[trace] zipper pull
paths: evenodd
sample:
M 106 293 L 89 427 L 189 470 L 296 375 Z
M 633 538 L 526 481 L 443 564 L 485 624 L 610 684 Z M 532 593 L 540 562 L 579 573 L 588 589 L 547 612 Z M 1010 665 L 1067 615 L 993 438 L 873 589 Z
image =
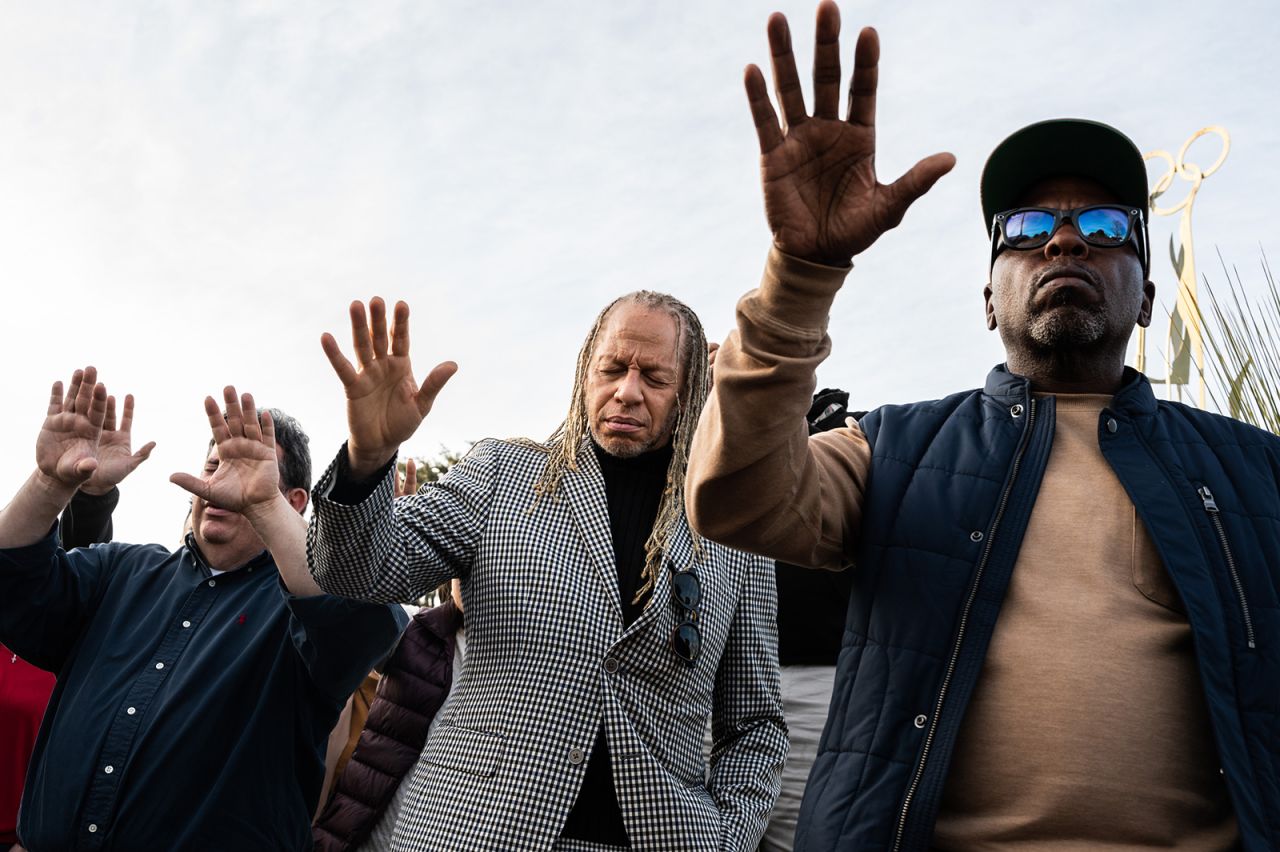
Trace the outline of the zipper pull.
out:
M 1213 514 L 1218 514 L 1219 510 L 1211 491 L 1207 486 L 1202 486 L 1196 490 L 1202 500 L 1206 512 Z

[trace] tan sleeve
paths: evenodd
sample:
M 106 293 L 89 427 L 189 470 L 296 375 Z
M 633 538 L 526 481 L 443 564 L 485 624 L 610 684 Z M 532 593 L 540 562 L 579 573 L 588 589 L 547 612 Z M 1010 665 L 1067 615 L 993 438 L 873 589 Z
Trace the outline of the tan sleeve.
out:
M 772 249 L 761 285 L 738 302 L 737 326 L 717 353 L 712 394 L 695 433 L 686 482 L 686 503 L 690 523 L 701 535 L 729 546 L 800 565 L 837 570 L 849 564 L 861 518 L 861 500 L 870 465 L 870 448 L 856 425 L 809 437 L 805 418 L 816 384 L 815 370 L 831 350 L 826 321 L 834 298 L 849 270 L 810 264 Z

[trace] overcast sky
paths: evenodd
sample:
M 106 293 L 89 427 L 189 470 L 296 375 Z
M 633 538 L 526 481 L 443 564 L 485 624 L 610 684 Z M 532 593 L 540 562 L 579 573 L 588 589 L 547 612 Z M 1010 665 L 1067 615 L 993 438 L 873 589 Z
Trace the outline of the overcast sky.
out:
M 186 497 L 166 480 L 174 470 L 197 471 L 208 434 L 200 400 L 228 382 L 296 415 L 310 432 L 318 475 L 346 434 L 342 392 L 317 344 L 326 329 L 348 345 L 346 304 L 375 294 L 411 303 L 418 370 L 451 358 L 461 369 L 408 449 L 422 455 L 490 435 L 547 435 L 567 409 L 574 355 L 597 309 L 620 293 L 642 287 L 666 290 L 691 303 L 716 339 L 730 330 L 735 300 L 756 283 L 769 242 L 760 200 L 756 142 L 740 81 L 744 64 L 768 61 L 764 24 L 776 4 L 750 0 L 615 2 L 0 2 L 0 345 L 6 369 L 0 489 L 11 493 L 29 472 L 50 382 L 93 362 L 112 392 L 137 395 L 136 441 L 158 440 L 156 454 L 125 484 L 116 537 L 130 541 L 177 541 Z M 1274 195 L 1279 185 L 1280 14 L 1268 3 L 845 3 L 846 70 L 858 26 L 873 23 L 882 36 L 878 164 L 885 181 L 937 149 L 955 152 L 959 165 L 888 235 L 861 257 L 832 315 L 834 351 L 818 380 L 851 390 L 857 407 L 931 397 L 977 385 L 1002 351 L 981 320 L 988 248 L 978 208 L 977 181 L 986 153 L 1009 132 L 1033 120 L 1070 115 L 1100 119 L 1126 130 L 1143 150 L 1176 149 L 1201 126 L 1221 123 L 1232 135 L 1231 157 L 1200 191 L 1195 223 L 1201 271 L 1218 277 L 1215 245 L 1256 285 L 1261 247 L 1277 255 Z M 1173 221 L 1156 220 L 1154 277 L 1167 306 L 1176 283 L 1164 249 Z M 810 63 L 814 4 L 786 2 L 802 64 Z M 1204 165 L 1217 156 L 1217 141 L 1204 141 L 1189 156 Z

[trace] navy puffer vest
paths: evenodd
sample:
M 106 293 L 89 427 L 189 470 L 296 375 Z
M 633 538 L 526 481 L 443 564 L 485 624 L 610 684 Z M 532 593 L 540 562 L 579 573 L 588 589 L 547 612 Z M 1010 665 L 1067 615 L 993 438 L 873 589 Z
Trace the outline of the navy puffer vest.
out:
M 1033 401 L 1027 381 L 997 366 L 981 391 L 964 392 L 939 401 L 880 408 L 860 421 L 873 453 L 848 616 L 828 721 L 802 804 L 797 851 L 928 850 L 955 737 L 981 668 L 1052 445 L 1055 415 L 1052 397 Z M 1246 850 L 1280 850 L 1280 489 L 1280 439 L 1239 422 L 1154 398 L 1147 379 L 1130 369 L 1124 386 L 1098 420 L 1100 448 L 1133 501 L 1186 605 L 1218 750 Z

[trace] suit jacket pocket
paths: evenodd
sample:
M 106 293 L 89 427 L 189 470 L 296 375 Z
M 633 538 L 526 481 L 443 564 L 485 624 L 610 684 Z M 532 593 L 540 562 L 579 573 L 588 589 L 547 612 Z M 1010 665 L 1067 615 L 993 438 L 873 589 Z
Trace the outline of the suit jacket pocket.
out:
M 423 759 L 426 763 L 483 777 L 492 777 L 499 767 L 507 739 L 505 734 L 474 730 L 451 725 L 441 724 L 431 735 L 424 749 Z

